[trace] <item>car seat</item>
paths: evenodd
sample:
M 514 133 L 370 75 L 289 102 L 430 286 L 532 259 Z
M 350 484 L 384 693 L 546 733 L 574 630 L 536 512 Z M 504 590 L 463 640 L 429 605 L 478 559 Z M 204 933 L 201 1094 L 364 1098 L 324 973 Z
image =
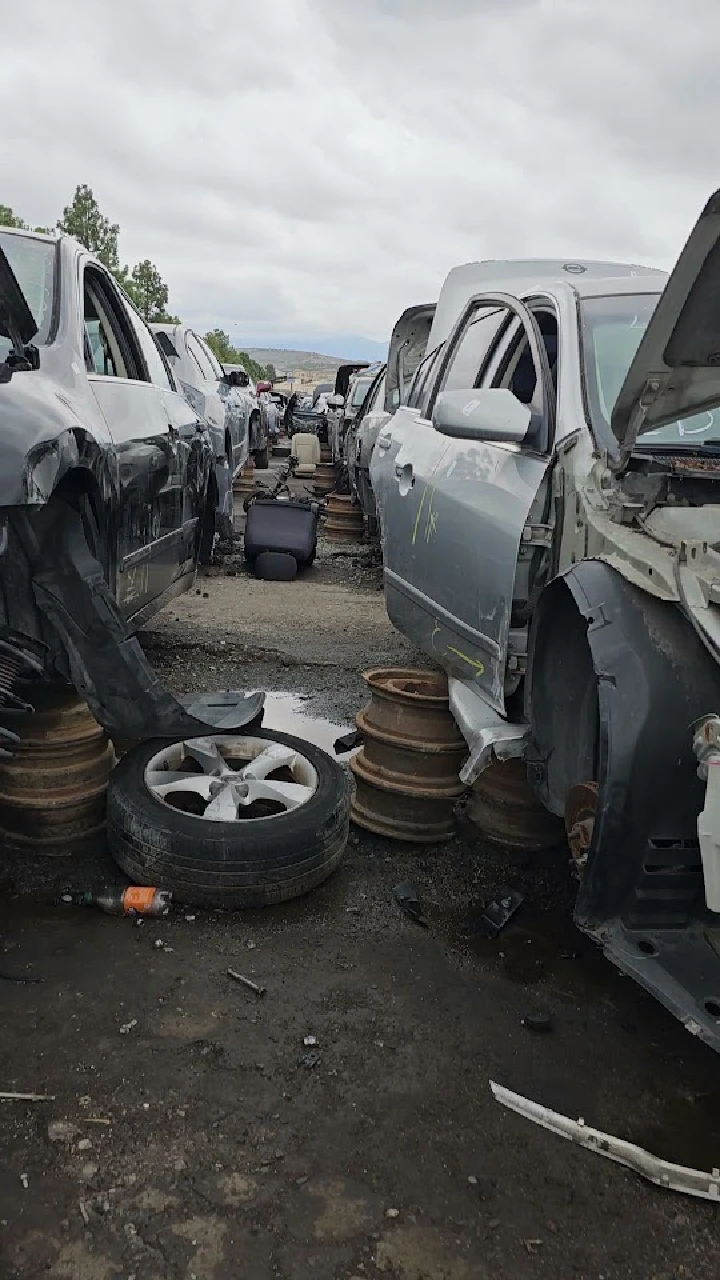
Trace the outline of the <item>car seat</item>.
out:
M 318 437 L 313 433 L 302 432 L 293 435 L 291 446 L 291 457 L 296 460 L 295 475 L 303 477 L 312 476 L 321 460 L 320 443 Z

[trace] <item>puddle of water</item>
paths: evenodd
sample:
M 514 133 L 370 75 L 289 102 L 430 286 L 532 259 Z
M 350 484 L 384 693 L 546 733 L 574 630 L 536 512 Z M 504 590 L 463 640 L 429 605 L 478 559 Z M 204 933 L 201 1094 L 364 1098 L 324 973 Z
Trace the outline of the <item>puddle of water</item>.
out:
M 347 724 L 336 724 L 323 717 L 310 714 L 306 708 L 307 696 L 285 692 L 271 691 L 266 693 L 263 729 L 272 729 L 291 734 L 304 739 L 323 749 L 333 758 L 342 761 L 349 759 L 354 752 L 347 752 L 336 755 L 334 745 L 337 738 L 351 732 L 354 726 Z

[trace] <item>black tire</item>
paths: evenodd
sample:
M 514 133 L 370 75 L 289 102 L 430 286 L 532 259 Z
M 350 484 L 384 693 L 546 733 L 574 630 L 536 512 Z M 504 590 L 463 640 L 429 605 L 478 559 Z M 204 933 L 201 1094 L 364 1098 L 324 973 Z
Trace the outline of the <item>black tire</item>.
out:
M 210 822 L 180 811 L 153 796 L 145 783 L 145 770 L 150 758 L 168 743 L 156 740 L 141 744 L 122 759 L 112 773 L 109 782 L 107 830 L 109 849 L 118 864 L 134 882 L 169 889 L 180 903 L 209 907 L 242 908 L 276 904 L 306 894 L 324 881 L 337 868 L 346 846 L 349 830 L 350 783 L 342 767 L 319 748 L 296 737 L 266 729 L 252 729 L 245 736 L 263 738 L 294 747 L 311 763 L 317 774 L 317 789 L 306 804 L 291 812 L 245 822 Z
M 256 468 L 261 469 L 267 469 L 269 465 L 269 452 L 267 444 L 261 449 L 259 449 L 254 452 L 254 457 Z
M 260 579 L 271 581 L 289 581 L 297 577 L 298 567 L 298 562 L 292 554 L 278 552 L 266 551 L 260 553 L 255 559 L 253 565 L 255 576 Z

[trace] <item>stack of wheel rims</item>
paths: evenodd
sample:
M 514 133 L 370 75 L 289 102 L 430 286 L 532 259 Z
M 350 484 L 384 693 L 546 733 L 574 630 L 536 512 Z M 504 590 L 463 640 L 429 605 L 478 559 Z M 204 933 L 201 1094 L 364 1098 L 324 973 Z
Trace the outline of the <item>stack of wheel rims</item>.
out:
M 364 523 L 361 509 L 354 505 L 351 495 L 330 493 L 327 502 L 326 510 L 325 531 L 329 539 L 337 541 L 361 541 L 364 533 Z
M 373 832 L 399 840 L 427 844 L 445 841 L 455 833 L 454 807 L 464 791 L 458 775 L 467 754 L 467 746 L 450 712 L 446 675 L 428 670 L 391 668 L 369 670 L 362 675 L 371 693 L 371 703 L 355 718 L 363 739 L 363 747 L 350 762 L 356 785 L 351 811 L 352 820 L 358 825 Z
M 336 475 L 335 468 L 331 461 L 322 461 L 316 467 L 313 477 L 313 490 L 315 495 L 319 497 L 323 497 L 330 493 L 334 487 L 336 480 Z
M 250 458 L 235 479 L 233 483 L 233 493 L 239 497 L 244 498 L 252 492 L 255 486 L 255 462 Z

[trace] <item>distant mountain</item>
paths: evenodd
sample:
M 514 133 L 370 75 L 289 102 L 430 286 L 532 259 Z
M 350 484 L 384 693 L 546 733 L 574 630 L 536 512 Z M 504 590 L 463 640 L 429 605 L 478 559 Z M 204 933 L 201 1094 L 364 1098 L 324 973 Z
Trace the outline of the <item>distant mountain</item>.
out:
M 266 346 L 258 346 L 258 339 L 240 339 L 233 337 L 233 345 L 251 355 L 261 363 L 277 363 L 271 354 L 265 356 L 264 361 L 261 353 L 274 352 L 280 357 L 283 352 L 294 352 L 296 364 L 298 356 L 317 355 L 323 357 L 330 357 L 340 363 L 355 360 L 365 360 L 372 362 L 385 359 L 387 355 L 387 343 L 356 335 L 342 336 L 314 336 L 292 338 L 274 337 L 271 346 L 269 340 L 265 338 Z

